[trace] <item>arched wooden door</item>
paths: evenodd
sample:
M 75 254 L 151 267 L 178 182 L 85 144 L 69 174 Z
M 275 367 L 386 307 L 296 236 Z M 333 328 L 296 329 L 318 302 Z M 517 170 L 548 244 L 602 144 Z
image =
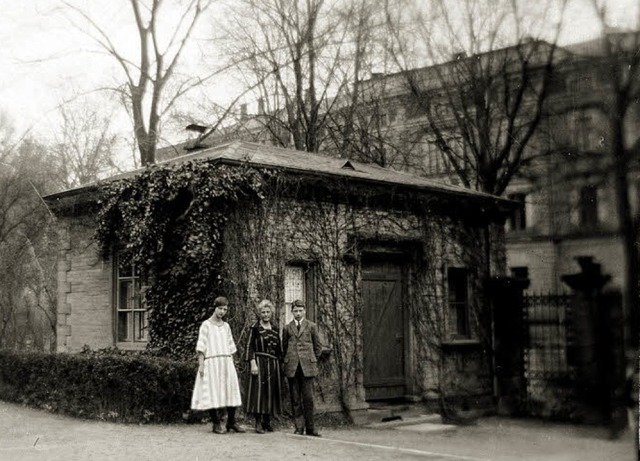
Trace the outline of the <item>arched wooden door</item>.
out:
M 403 269 L 400 262 L 376 258 L 363 261 L 362 272 L 363 320 L 363 345 L 364 385 L 367 400 L 395 399 L 406 395 L 406 372 L 405 368 L 406 358 L 406 318 L 403 307 Z

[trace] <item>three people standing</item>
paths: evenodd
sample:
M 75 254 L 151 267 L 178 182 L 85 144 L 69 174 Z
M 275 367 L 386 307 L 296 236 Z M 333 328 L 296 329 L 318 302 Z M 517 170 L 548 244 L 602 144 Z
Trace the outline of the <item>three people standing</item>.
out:
M 316 324 L 306 319 L 304 302 L 297 300 L 292 303 L 292 312 L 294 320 L 285 326 L 281 344 L 277 325 L 272 323 L 273 305 L 269 300 L 262 300 L 258 306 L 259 320 L 251 327 L 244 360 L 249 362 L 251 371 L 247 388 L 246 413 L 254 415 L 256 433 L 272 432 L 272 416 L 282 413 L 280 361 L 284 358 L 284 371 L 288 381 L 296 434 L 304 434 L 319 437 L 314 422 L 313 380 L 318 374 L 317 362 L 322 352 L 321 343 Z M 192 397 L 191 408 L 195 410 L 209 410 L 214 433 L 223 433 L 220 411 L 226 407 L 227 413 L 226 431 L 245 432 L 235 421 L 236 408 L 241 405 L 241 400 L 237 374 L 232 356 L 237 350 L 228 324 L 223 319 L 227 312 L 228 302 L 226 298 L 220 297 L 214 301 L 214 314 L 200 326 L 196 348 L 198 355 L 199 366 Z

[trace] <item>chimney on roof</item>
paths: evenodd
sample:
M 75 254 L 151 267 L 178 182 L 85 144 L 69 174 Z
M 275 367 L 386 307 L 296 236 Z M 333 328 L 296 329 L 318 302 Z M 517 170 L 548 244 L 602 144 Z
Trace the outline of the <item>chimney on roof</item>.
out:
M 459 51 L 461 52 L 457 52 L 452 55 L 452 61 L 456 61 L 461 60 L 467 57 L 467 55 L 465 51 Z
M 197 132 L 201 134 L 205 132 L 207 129 L 207 127 L 202 125 L 194 124 L 190 124 L 184 128 L 188 131 L 192 131 Z
M 261 96 L 258 100 L 258 115 L 264 115 L 264 100 Z
M 245 120 L 247 117 L 247 105 L 248 104 L 244 103 L 240 105 L 240 118 L 241 120 Z

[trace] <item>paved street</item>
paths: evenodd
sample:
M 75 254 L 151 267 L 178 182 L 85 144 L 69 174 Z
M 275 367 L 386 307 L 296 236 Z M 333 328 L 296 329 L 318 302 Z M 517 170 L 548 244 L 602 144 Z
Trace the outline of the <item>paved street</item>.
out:
M 635 459 L 633 439 L 629 430 L 621 440 L 607 441 L 606 431 L 596 428 L 543 424 L 538 422 L 489 418 L 483 419 L 476 425 L 441 431 L 428 424 L 380 428 L 323 429 L 321 439 L 298 436 L 286 431 L 262 435 L 252 433 L 215 435 L 209 431 L 209 425 L 129 425 L 79 420 L 0 401 L 0 459 L 4 461 L 43 460 L 49 461 L 188 460 L 198 461 L 228 459 L 257 460 L 273 459 L 356 460 L 503 461 L 511 460 L 539 461 L 630 461 Z

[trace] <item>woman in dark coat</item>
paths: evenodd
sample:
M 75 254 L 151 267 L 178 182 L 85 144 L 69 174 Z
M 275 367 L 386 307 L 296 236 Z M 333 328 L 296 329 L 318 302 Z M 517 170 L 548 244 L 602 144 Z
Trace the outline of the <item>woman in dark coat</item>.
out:
M 255 415 L 255 429 L 257 433 L 272 432 L 271 417 L 281 413 L 282 408 L 281 395 L 281 376 L 280 363 L 282 356 L 282 348 L 277 325 L 271 322 L 273 314 L 273 304 L 268 300 L 262 300 L 258 306 L 258 313 L 259 319 L 251 328 L 246 352 L 245 359 L 250 362 L 251 372 L 249 379 L 246 401 L 246 413 Z

